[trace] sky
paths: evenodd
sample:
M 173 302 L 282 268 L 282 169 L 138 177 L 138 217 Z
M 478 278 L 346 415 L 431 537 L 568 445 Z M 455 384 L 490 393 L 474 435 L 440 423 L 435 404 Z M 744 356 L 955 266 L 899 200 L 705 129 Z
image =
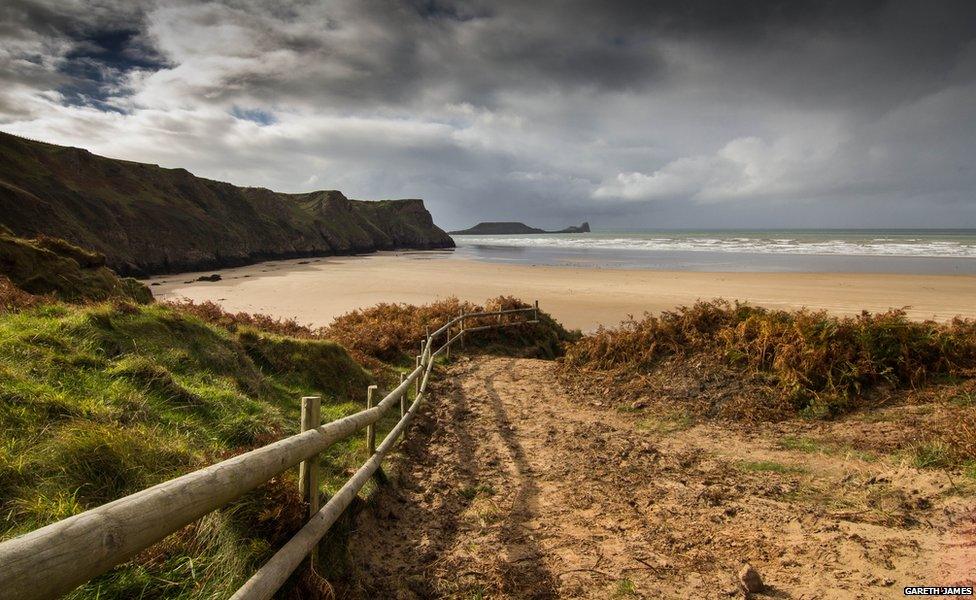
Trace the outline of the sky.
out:
M 354 199 L 423 198 L 440 226 L 457 229 L 484 220 L 517 220 L 544 227 L 560 227 L 588 220 L 595 229 L 657 228 L 976 227 L 976 3 L 970 0 L 882 1 L 541 1 L 359 0 L 266 2 L 5 0 L 0 5 L 0 130 L 114 157 L 185 168 L 200 176 L 286 192 L 338 189 Z

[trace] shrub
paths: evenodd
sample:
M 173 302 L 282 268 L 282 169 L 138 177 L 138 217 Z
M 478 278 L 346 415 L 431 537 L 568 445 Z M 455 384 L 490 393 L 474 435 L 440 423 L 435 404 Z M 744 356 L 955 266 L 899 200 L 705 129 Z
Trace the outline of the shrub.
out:
M 476 310 L 475 304 L 452 298 L 420 306 L 394 303 L 383 303 L 370 307 L 356 310 L 335 318 L 324 333 L 355 352 L 383 360 L 393 360 L 405 354 L 411 356 L 419 353 L 419 344 L 429 330 L 433 331 L 462 311 L 469 312 Z
M 299 323 L 293 319 L 280 319 L 260 314 L 253 314 L 242 312 L 233 313 L 225 310 L 219 305 L 211 301 L 197 303 L 188 299 L 176 301 L 168 301 L 168 305 L 179 311 L 191 314 L 209 323 L 232 329 L 244 326 L 279 335 L 300 338 L 310 338 L 321 337 L 320 330 Z
M 502 296 L 489 300 L 482 306 L 452 298 L 418 306 L 414 305 L 385 303 L 363 309 L 359 309 L 338 317 L 321 334 L 334 339 L 353 351 L 371 357 L 387 361 L 418 354 L 421 342 L 428 332 L 433 332 L 462 312 L 496 311 L 530 307 L 516 298 Z M 545 313 L 539 312 L 539 323 L 481 331 L 466 340 L 471 346 L 497 350 L 515 350 L 551 357 L 561 354 L 563 343 L 572 339 L 572 335 Z M 513 323 L 525 320 L 525 315 L 504 315 L 500 322 L 498 317 L 466 320 L 465 328 L 498 323 Z
M 872 315 L 866 312 L 854 317 L 834 317 L 823 311 L 780 311 L 717 300 L 662 313 L 659 317 L 647 315 L 640 321 L 630 320 L 613 329 L 604 328 L 568 347 L 564 364 L 566 370 L 614 371 L 623 374 L 647 373 L 664 357 L 682 358 L 697 354 L 717 355 L 726 363 L 751 374 L 760 375 L 792 403 L 795 410 L 809 409 L 826 416 L 852 408 L 864 392 L 877 386 L 910 387 L 936 375 L 956 374 L 976 366 L 976 321 L 956 319 L 946 324 L 910 321 L 900 309 Z
M 489 300 L 482 306 L 453 297 L 423 305 L 411 305 L 403 303 L 382 303 L 371 307 L 355 310 L 335 318 L 328 327 L 316 328 L 300 324 L 292 319 L 279 319 L 265 315 L 228 312 L 214 302 L 195 303 L 189 299 L 167 303 L 177 310 L 192 314 L 208 322 L 234 330 L 242 327 L 294 338 L 335 340 L 349 350 L 363 363 L 378 367 L 377 361 L 395 361 L 416 355 L 428 331 L 433 331 L 462 312 L 491 311 L 530 307 L 516 298 L 501 296 Z M 539 324 L 484 331 L 469 340 L 474 346 L 499 350 L 520 348 L 526 352 L 551 358 L 562 354 L 562 343 L 576 338 L 541 310 Z M 485 321 L 473 319 L 466 323 L 466 327 L 498 322 L 497 316 Z M 506 315 L 501 322 L 513 322 L 524 319 L 523 315 Z

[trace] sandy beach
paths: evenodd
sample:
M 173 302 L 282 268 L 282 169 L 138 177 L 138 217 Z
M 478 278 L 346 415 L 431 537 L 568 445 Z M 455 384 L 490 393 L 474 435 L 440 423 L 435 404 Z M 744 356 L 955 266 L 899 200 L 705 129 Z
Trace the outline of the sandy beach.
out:
M 775 308 L 811 307 L 843 315 L 905 307 L 913 318 L 945 320 L 958 315 L 976 318 L 976 276 L 837 273 L 715 273 L 497 264 L 453 257 L 449 253 L 415 252 L 269 262 L 221 271 L 222 281 L 185 283 L 211 272 L 160 276 L 149 281 L 156 296 L 161 299 L 189 298 L 197 301 L 214 300 L 229 310 L 262 313 L 280 317 L 293 317 L 304 323 L 323 326 L 344 312 L 382 302 L 423 303 L 452 295 L 477 302 L 502 294 L 540 301 L 540 305 L 567 326 L 588 331 L 602 325 L 613 325 L 630 316 L 665 310 L 700 299 L 729 298 Z

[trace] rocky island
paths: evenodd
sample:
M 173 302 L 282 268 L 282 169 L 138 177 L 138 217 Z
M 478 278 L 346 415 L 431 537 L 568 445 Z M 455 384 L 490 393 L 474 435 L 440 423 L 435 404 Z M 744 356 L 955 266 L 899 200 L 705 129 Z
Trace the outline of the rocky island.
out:
M 358 253 L 404 248 L 427 249 L 454 247 L 454 241 L 433 222 L 421 199 L 369 201 L 351 200 L 335 189 L 295 194 L 278 193 L 264 188 L 242 187 L 194 176 L 190 171 L 97 156 L 85 150 L 35 141 L 0 132 L 0 223 L 17 236 L 28 238 L 44 235 L 63 239 L 105 255 L 107 266 L 122 274 L 139 275 L 239 266 L 264 260 Z
M 521 222 L 482 222 L 468 229 L 449 232 L 452 235 L 506 235 L 529 234 L 559 234 L 582 233 L 590 233 L 590 228 L 588 222 L 584 222 L 579 226 L 572 226 L 556 231 L 549 231 L 538 228 L 531 227 Z

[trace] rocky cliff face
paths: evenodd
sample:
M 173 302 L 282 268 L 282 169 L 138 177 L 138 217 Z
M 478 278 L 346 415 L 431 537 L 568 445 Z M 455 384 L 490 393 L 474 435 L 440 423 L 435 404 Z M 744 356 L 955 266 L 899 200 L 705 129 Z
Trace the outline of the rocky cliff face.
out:
M 62 238 L 104 254 L 108 265 L 123 274 L 145 274 L 235 266 L 270 259 L 368 252 L 384 249 L 405 248 L 424 249 L 454 247 L 453 239 L 435 225 L 421 200 L 387 200 L 373 202 L 350 200 L 337 190 L 288 195 L 261 188 L 245 188 L 197 177 L 183 169 L 165 169 L 158 166 L 100 157 L 84 150 L 36 142 L 0 132 L 0 223 L 24 238 L 45 235 Z

